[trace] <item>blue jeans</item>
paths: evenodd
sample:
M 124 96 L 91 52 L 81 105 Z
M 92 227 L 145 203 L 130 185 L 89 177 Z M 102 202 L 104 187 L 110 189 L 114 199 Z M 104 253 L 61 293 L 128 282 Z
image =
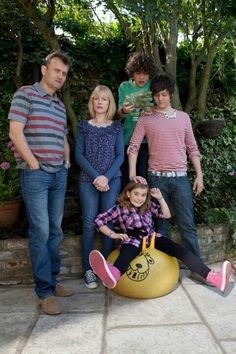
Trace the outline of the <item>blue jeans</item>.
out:
M 116 199 L 120 191 L 120 178 L 115 178 L 109 182 L 110 189 L 106 192 L 101 192 L 96 189 L 90 182 L 80 182 L 79 187 L 80 203 L 82 212 L 83 220 L 83 232 L 81 240 L 82 258 L 82 267 L 84 272 L 91 269 L 89 262 L 89 254 L 94 248 L 94 243 L 95 229 L 94 220 L 98 214 L 107 211 L 111 207 L 116 204 Z M 114 248 L 114 240 L 104 235 L 102 237 L 102 249 L 101 251 L 105 259 Z
M 179 230 L 183 238 L 184 246 L 198 257 L 200 257 L 200 252 L 199 247 L 194 220 L 192 189 L 189 180 L 187 176 L 181 177 L 161 177 L 155 176 L 148 174 L 148 183 L 150 188 L 154 187 L 158 187 L 167 203 L 171 205 L 174 212 L 175 220 Z M 164 220 L 159 227 L 158 232 L 165 236 L 168 236 L 169 222 L 168 220 Z
M 24 201 L 29 224 L 28 232 L 29 242 L 29 249 L 35 285 L 35 291 L 39 298 L 45 298 L 52 295 L 56 285 L 56 277 L 60 270 L 60 252 L 59 247 L 63 237 L 63 233 L 61 227 L 64 209 L 64 200 L 66 188 L 67 174 L 67 170 L 63 167 L 60 171 L 53 173 L 48 173 L 40 169 L 36 170 L 21 170 L 20 175 L 22 194 Z

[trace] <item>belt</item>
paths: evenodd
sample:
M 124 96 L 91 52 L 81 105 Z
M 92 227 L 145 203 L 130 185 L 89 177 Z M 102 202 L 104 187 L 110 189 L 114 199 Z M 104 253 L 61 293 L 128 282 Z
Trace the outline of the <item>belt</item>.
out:
M 147 173 L 154 176 L 163 177 L 180 177 L 187 176 L 187 172 L 179 171 L 180 172 L 176 171 L 168 171 L 164 172 L 154 171 L 150 171 Z

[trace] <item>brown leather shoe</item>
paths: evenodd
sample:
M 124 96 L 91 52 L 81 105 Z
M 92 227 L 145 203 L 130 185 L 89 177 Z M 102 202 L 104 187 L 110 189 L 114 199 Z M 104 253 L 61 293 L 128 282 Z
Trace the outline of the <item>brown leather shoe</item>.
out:
M 75 291 L 72 289 L 63 287 L 62 285 L 58 284 L 57 284 L 55 289 L 54 291 L 54 295 L 60 297 L 66 297 L 71 296 L 75 294 Z
M 57 315 L 61 313 L 58 303 L 55 297 L 53 296 L 51 296 L 44 299 L 40 299 L 39 302 L 40 305 L 42 310 L 45 314 L 52 315 Z

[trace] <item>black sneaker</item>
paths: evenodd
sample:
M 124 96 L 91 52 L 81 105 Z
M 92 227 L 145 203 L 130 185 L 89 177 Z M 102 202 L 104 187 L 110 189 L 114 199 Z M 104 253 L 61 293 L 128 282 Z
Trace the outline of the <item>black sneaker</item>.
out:
M 87 270 L 84 274 L 84 278 L 85 286 L 90 289 L 94 289 L 98 287 L 97 279 L 96 276 L 91 269 L 89 270 Z

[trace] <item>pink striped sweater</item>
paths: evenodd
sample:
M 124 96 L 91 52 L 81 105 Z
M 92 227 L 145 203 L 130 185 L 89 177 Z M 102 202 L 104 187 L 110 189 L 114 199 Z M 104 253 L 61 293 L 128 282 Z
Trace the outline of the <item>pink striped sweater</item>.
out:
M 187 113 L 180 111 L 176 111 L 176 116 L 173 118 L 166 118 L 165 114 L 155 111 L 150 115 L 143 114 L 138 121 L 130 141 L 129 153 L 137 154 L 141 143 L 145 135 L 148 142 L 149 152 L 148 171 L 187 171 L 187 155 L 190 159 L 194 156 L 200 156 L 197 144 L 194 136 L 190 119 Z

